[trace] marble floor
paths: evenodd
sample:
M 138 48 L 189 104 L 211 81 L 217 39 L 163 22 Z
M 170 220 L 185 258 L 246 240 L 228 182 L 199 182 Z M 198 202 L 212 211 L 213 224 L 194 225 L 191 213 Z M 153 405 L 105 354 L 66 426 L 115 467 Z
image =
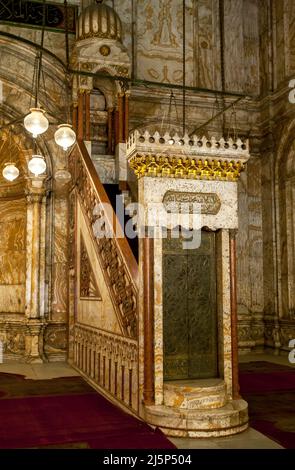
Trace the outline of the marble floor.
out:
M 216 438 L 201 438 L 197 439 L 187 438 L 169 438 L 175 444 L 177 448 L 184 449 L 282 449 L 282 447 L 274 441 L 252 428 L 250 428 L 239 434 L 232 436 Z
M 54 379 L 52 378 L 75 376 L 79 376 L 78 372 L 66 363 L 59 362 L 53 363 L 34 364 L 18 363 L 14 363 L 10 362 L 0 364 L 0 372 L 17 374 L 24 375 L 28 379 L 39 380 Z
M 199 439 L 185 438 L 169 438 L 178 448 L 185 449 L 283 449 L 280 445 L 252 428 L 234 436 L 215 438 L 203 438 Z M 24 364 L 26 363 L 2 363 L 0 366 L 0 372 L 19 374 L 23 375 L 29 379 L 42 380 L 60 377 L 73 376 L 80 375 L 66 363 Z M 257 361 L 266 361 L 273 362 L 284 365 L 288 365 L 288 360 L 287 356 L 272 356 L 264 354 L 244 355 L 240 359 L 241 362 Z

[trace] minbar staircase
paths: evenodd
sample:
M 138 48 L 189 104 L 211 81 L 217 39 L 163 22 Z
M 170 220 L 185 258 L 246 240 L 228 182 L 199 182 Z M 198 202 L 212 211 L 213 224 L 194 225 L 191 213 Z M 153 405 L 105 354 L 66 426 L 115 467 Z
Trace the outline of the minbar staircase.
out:
M 77 142 L 69 156 L 69 167 L 72 178 L 70 197 L 69 237 L 70 241 L 69 272 L 70 308 L 69 325 L 69 361 L 98 391 L 113 401 L 138 415 L 139 406 L 138 345 L 138 266 L 134 253 L 136 254 L 136 241 L 133 245 L 133 252 L 125 236 L 115 237 L 120 224 L 113 209 L 107 211 L 105 206 L 114 203 L 116 194 L 120 192 L 117 186 L 104 188 L 83 142 Z M 96 222 L 105 228 L 105 236 L 96 237 L 94 229 Z

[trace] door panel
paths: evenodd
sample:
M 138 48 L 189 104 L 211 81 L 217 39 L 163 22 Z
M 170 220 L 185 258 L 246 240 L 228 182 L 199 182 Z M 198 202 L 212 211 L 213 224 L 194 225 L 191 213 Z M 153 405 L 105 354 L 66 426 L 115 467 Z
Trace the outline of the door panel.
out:
M 182 239 L 163 239 L 163 317 L 164 339 L 164 380 L 195 378 L 217 377 L 217 337 L 216 292 L 215 241 L 215 233 L 202 231 L 202 243 L 198 249 L 190 250 L 182 250 Z
M 168 307 L 164 309 L 164 324 L 166 325 L 165 338 L 165 349 L 166 353 L 165 374 L 168 377 L 172 377 L 176 374 L 180 378 L 186 378 L 188 373 L 187 335 L 188 327 L 187 323 L 188 319 L 183 313 L 184 302 L 186 302 L 187 282 L 187 257 L 181 254 L 177 256 L 177 264 L 175 261 L 175 255 L 168 253 L 164 258 L 164 272 L 167 273 L 167 279 L 168 281 L 164 290 L 164 305 Z M 178 294 L 182 291 L 182 295 Z

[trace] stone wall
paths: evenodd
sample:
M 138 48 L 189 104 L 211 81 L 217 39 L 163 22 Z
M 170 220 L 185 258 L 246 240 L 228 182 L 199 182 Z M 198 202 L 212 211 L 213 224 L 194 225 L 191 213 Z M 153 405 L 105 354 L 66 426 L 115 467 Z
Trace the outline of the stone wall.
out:
M 251 158 L 239 183 L 238 286 L 238 306 L 240 343 L 241 351 L 260 350 L 264 346 L 287 349 L 289 335 L 294 336 L 294 300 L 292 294 L 294 283 L 294 267 L 292 263 L 294 240 L 292 177 L 290 172 L 278 172 L 283 154 L 288 156 L 289 167 L 294 161 L 293 150 L 286 147 L 285 141 L 292 138 L 291 128 L 295 115 L 294 106 L 288 102 L 288 81 L 295 76 L 295 6 L 293 0 L 197 0 L 186 0 L 186 85 L 199 88 L 186 92 L 186 117 L 188 130 L 192 131 L 203 124 L 224 106 L 234 102 L 237 97 L 228 95 L 223 98 L 214 90 L 243 93 L 248 96 L 226 113 L 224 119 L 218 118 L 201 131 L 220 135 L 223 125 L 226 136 L 235 132 L 242 137 L 250 136 Z M 123 27 L 123 42 L 132 61 L 132 72 L 135 78 L 148 80 L 155 83 L 147 87 L 132 85 L 130 103 L 130 129 L 141 127 L 182 129 L 182 90 L 174 90 L 176 104 L 168 117 L 170 89 L 161 87 L 162 83 L 182 85 L 182 2 L 175 0 L 105 0 L 120 16 Z M 67 231 L 64 221 L 67 217 L 67 195 L 52 191 L 47 203 L 48 225 L 46 252 L 46 304 L 47 332 L 45 336 L 45 348 L 49 357 L 61 358 L 66 352 L 67 288 L 65 281 L 67 266 Z M 0 78 L 3 82 L 4 103 L 1 107 L 5 121 L 24 114 L 32 101 L 31 81 L 36 53 L 36 49 L 0 35 Z M 64 69 L 55 59 L 44 54 L 44 73 L 46 88 L 41 90 L 40 99 L 42 106 L 50 111 L 53 123 L 55 115 L 63 116 L 66 107 Z M 65 154 L 57 150 L 53 142 L 53 132 L 49 130 L 46 138 L 41 144 L 46 155 L 50 175 L 67 165 Z M 64 34 L 46 31 L 44 46 L 65 62 Z M 1 30 L 40 44 L 40 31 L 1 25 Z M 70 45 L 71 51 L 75 38 L 71 34 Z M 222 33 L 224 37 L 223 49 L 221 45 Z M 91 2 L 84 0 L 83 7 Z

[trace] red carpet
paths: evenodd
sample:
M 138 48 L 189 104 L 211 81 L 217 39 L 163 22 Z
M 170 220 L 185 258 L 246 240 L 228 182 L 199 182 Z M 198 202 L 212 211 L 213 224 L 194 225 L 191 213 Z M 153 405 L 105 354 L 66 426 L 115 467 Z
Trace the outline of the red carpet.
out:
M 240 388 L 241 394 L 249 404 L 250 425 L 254 428 L 271 438 L 286 448 L 295 448 L 295 415 L 294 411 L 295 405 L 295 369 L 292 367 L 279 365 L 263 361 L 259 362 L 240 363 Z
M 36 381 L 29 381 L 31 388 L 34 382 L 37 390 L 38 384 L 42 382 L 43 392 L 47 384 L 49 388 L 48 396 L 30 396 L 19 398 L 19 392 L 16 398 L 0 398 L 0 448 L 31 448 L 51 446 L 76 448 L 125 449 L 146 449 L 150 448 L 165 449 L 176 448 L 159 430 L 154 431 L 151 427 L 117 408 L 93 390 L 78 377 L 70 378 Z M 7 384 L 7 374 L 0 374 L 0 393 L 2 389 L 1 380 Z M 69 394 L 62 394 L 62 381 L 66 390 L 71 389 Z M 80 387 L 89 389 L 89 393 L 78 393 Z M 58 396 L 54 392 L 54 381 L 59 391 Z M 25 380 L 24 380 L 24 389 L 28 388 Z M 13 385 L 10 380 L 9 388 Z

